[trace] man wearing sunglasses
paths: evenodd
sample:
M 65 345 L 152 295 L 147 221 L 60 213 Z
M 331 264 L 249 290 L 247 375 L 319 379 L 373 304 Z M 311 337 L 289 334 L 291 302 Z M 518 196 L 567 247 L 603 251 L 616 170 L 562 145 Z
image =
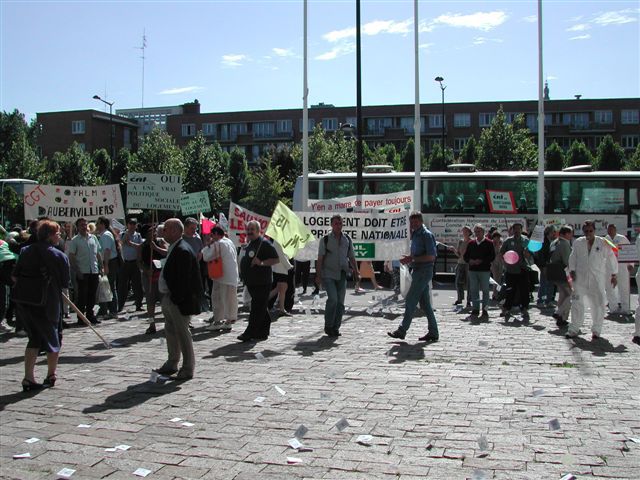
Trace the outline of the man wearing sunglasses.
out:
M 589 220 L 584 222 L 582 229 L 584 236 L 576 240 L 573 245 L 573 249 L 569 258 L 569 269 L 573 284 L 573 301 L 571 309 L 571 323 L 565 338 L 573 338 L 578 336 L 585 317 L 585 307 L 587 299 L 591 305 L 592 327 L 592 340 L 596 340 L 600 337 L 604 318 L 606 301 L 605 282 L 610 282 L 614 288 L 617 283 L 617 262 L 611 246 L 601 237 L 595 235 L 595 223 Z

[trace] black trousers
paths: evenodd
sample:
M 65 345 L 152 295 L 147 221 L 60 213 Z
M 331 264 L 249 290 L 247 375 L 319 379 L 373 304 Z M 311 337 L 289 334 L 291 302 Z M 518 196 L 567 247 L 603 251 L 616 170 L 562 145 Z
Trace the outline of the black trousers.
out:
M 96 318 L 93 310 L 96 302 L 96 295 L 98 284 L 98 273 L 93 274 L 83 274 L 81 279 L 77 277 L 78 294 L 77 296 L 78 302 L 77 306 L 80 311 L 84 313 L 87 318 L 90 322 L 95 322 Z
M 127 299 L 130 288 L 132 288 L 134 293 L 134 299 L 136 308 L 141 308 L 142 306 L 143 294 L 141 280 L 141 273 L 136 260 L 132 261 L 124 261 L 120 268 L 118 282 L 118 312 L 123 309 Z
M 530 291 L 529 282 L 529 275 L 527 271 L 517 274 L 509 273 L 505 273 L 505 281 L 507 290 L 504 308 L 508 310 L 512 308 L 514 305 L 519 306 L 522 308 L 528 308 L 529 306 Z
M 303 289 L 307 289 L 308 285 L 310 270 L 310 261 L 299 261 L 295 260 L 295 285 L 302 285 Z
M 257 286 L 247 286 L 251 299 L 251 309 L 246 330 L 242 335 L 251 338 L 265 338 L 269 336 L 270 332 L 271 318 L 268 311 L 268 304 L 271 285 L 259 285 Z

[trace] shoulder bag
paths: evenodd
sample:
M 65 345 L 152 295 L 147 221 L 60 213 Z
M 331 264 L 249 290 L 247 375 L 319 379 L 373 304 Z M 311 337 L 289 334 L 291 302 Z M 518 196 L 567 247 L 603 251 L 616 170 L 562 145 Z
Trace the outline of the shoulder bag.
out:
M 49 287 L 52 280 L 48 270 L 44 264 L 41 252 L 37 250 L 41 263 L 38 274 L 30 275 L 21 274 L 17 278 L 11 293 L 11 298 L 14 303 L 29 306 L 42 307 L 46 306 Z M 35 244 L 32 248 L 39 248 Z
M 223 268 L 223 264 L 222 259 L 220 253 L 220 247 L 217 241 L 214 245 L 214 251 L 216 245 L 218 248 L 218 256 L 211 261 L 207 263 L 208 270 L 208 274 L 210 279 L 218 279 L 224 276 Z

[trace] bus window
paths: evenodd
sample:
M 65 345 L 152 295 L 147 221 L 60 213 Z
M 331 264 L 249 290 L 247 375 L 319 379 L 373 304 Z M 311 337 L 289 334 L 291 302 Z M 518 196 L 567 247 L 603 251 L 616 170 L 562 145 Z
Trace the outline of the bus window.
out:
M 399 192 L 404 191 L 414 191 L 414 181 L 405 181 L 399 180 L 395 181 L 385 180 L 377 180 L 375 183 L 375 194 L 383 194 Z
M 624 185 L 623 181 L 607 180 L 581 181 L 567 181 L 559 180 L 554 182 L 554 188 L 555 194 L 553 211 L 556 213 L 624 213 Z
M 428 213 L 482 213 L 486 212 L 485 186 L 483 181 L 443 180 L 427 180 L 427 194 L 423 201 L 424 210 Z
M 324 189 L 322 193 L 322 199 L 328 199 L 337 198 L 355 195 L 356 193 L 356 186 L 354 180 L 342 180 L 330 181 L 324 180 Z
M 537 181 L 534 179 L 508 180 L 493 179 L 489 183 L 488 189 L 506 191 L 512 192 L 518 213 L 533 213 L 537 212 Z
M 320 182 L 319 180 L 315 180 L 313 181 L 309 181 L 309 199 L 320 199 L 319 194 L 319 186 Z

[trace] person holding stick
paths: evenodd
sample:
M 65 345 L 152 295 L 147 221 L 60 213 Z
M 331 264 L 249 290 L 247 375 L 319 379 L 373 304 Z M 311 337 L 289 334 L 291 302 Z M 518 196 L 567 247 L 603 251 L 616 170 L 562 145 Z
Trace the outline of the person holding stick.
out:
M 50 220 L 42 220 L 37 227 L 38 242 L 26 247 L 22 250 L 13 273 L 14 286 L 14 300 L 29 339 L 25 351 L 25 373 L 22 386 L 24 392 L 55 386 L 57 378 L 56 373 L 62 337 L 62 290 L 69 287 L 70 279 L 70 271 L 68 258 L 64 253 L 55 247 L 60 241 L 60 225 Z M 35 379 L 35 365 L 39 350 L 46 351 L 48 371 L 43 383 L 38 383 Z M 43 305 L 35 305 L 31 298 L 40 295 L 39 303 L 42 298 L 42 284 L 46 290 L 46 297 Z

